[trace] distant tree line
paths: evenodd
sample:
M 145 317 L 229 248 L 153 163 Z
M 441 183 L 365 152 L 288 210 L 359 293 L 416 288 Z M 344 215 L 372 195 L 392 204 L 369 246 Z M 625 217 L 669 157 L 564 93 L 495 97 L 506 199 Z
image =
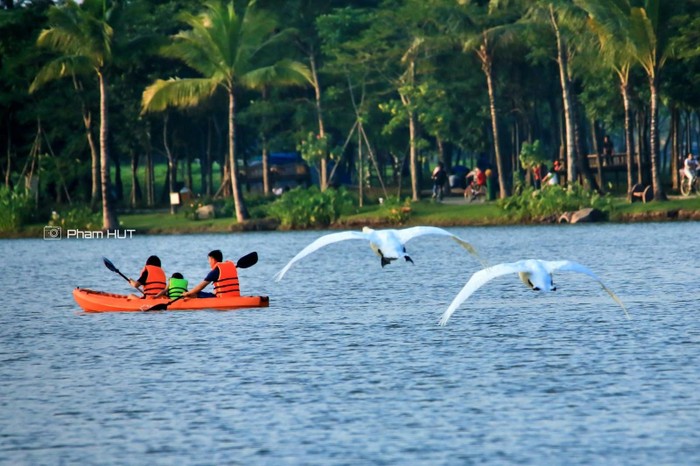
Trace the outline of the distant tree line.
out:
M 615 135 L 618 152 L 625 154 L 627 189 L 636 183 L 652 184 L 656 201 L 666 199 L 665 190 L 677 188 L 683 155 L 699 147 L 700 69 L 700 0 L 238 0 L 234 1 L 170 0 L 1 0 L 0 7 L 0 173 L 4 187 L 33 187 L 43 205 L 82 203 L 102 212 L 104 230 L 118 228 L 117 206 L 155 206 L 167 202 L 167 194 L 183 183 L 197 194 L 233 197 L 237 221 L 248 219 L 242 173 L 247 159 L 262 154 L 264 194 L 273 189 L 267 160 L 271 152 L 297 150 L 318 171 L 321 191 L 336 184 L 340 166 L 359 185 L 401 186 L 405 173 L 413 200 L 419 200 L 426 164 L 442 161 L 447 168 L 475 159 L 492 169 L 500 198 L 509 197 L 522 172 L 518 157 L 524 142 L 540 141 L 547 159 L 564 161 L 567 184 L 603 192 L 602 177 L 589 166 L 587 154 L 598 154 L 604 133 Z M 154 164 L 167 161 L 167 186 L 156 186 Z M 123 177 L 130 177 L 131 192 L 124 193 Z M 192 181 L 193 166 L 199 168 L 197 187 Z

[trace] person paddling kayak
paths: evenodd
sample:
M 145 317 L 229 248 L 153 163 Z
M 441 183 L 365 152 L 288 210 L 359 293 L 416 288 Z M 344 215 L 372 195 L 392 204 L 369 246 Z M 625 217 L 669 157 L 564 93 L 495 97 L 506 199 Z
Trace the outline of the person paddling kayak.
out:
M 147 258 L 146 264 L 141 271 L 140 276 L 137 280 L 129 279 L 129 283 L 135 288 L 140 289 L 143 287 L 142 291 L 146 297 L 159 295 L 157 294 L 166 289 L 166 277 L 165 273 L 161 267 L 161 261 L 158 256 L 154 255 Z
M 209 264 L 212 270 L 208 273 L 204 280 L 191 290 L 182 294 L 183 298 L 198 297 L 225 297 L 240 296 L 240 289 L 236 265 L 231 261 L 223 261 L 223 253 L 219 250 L 214 250 L 208 253 Z M 214 283 L 214 293 L 201 291 L 211 283 Z

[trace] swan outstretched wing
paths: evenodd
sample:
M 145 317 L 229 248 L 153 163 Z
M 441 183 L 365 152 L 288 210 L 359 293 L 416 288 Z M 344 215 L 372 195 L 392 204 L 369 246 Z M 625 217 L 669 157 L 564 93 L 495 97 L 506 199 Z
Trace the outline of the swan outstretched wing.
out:
M 500 276 L 512 273 L 525 272 L 529 270 L 521 262 L 512 263 L 505 263 L 492 266 L 481 270 L 473 274 L 466 284 L 453 300 L 449 307 L 443 314 L 439 322 L 443 327 L 457 308 L 470 296 L 478 289 L 489 281 Z
M 624 312 L 627 319 L 631 319 L 625 306 L 617 295 L 603 283 L 603 282 L 596 274 L 586 267 L 578 263 L 571 261 L 542 261 L 546 268 L 551 273 L 556 270 L 571 271 L 586 274 L 598 282 L 601 286 L 611 297 L 614 301 L 620 305 Z
M 470 243 L 442 228 L 429 226 L 417 226 L 395 231 L 402 244 L 403 244 L 416 237 L 427 235 L 434 235 L 450 237 L 471 254 L 478 258 L 483 263 L 484 263 L 479 256 L 475 249 Z
M 325 246 L 336 242 L 355 239 L 366 240 L 368 239 L 368 235 L 364 233 L 353 231 L 346 231 L 324 235 L 308 245 L 286 264 L 286 266 L 275 275 L 275 280 L 279 281 L 294 263 L 315 251 Z

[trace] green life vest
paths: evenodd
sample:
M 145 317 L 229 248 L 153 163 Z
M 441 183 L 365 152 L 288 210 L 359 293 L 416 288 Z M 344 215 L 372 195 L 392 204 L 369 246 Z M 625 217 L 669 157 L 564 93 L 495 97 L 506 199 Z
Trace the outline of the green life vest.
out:
M 183 293 L 187 291 L 188 281 L 185 279 L 174 278 L 170 278 L 169 280 L 168 293 L 169 297 L 173 298 L 181 296 Z

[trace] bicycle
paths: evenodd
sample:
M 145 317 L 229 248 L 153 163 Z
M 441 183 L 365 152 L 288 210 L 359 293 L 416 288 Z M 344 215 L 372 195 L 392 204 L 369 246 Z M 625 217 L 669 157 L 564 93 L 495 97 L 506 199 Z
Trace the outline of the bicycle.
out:
M 485 185 L 480 185 L 476 182 L 472 182 L 465 193 L 465 198 L 468 203 L 474 202 L 476 200 L 480 197 L 484 200 L 486 199 L 486 189 Z
M 695 175 L 692 180 L 688 178 L 685 174 L 684 170 L 680 170 L 681 175 L 680 190 L 681 194 L 685 197 L 687 197 L 692 193 L 700 193 L 700 178 L 697 173 L 697 171 Z

